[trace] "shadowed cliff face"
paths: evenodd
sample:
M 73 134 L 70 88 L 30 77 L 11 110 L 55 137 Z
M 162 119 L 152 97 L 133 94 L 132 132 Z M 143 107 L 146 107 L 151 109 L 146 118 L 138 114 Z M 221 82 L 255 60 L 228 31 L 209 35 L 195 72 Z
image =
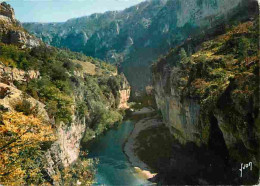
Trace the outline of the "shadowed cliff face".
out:
M 120 70 L 124 72 L 134 90 L 143 90 L 145 86 L 151 83 L 151 75 L 149 67 L 153 61 L 163 54 L 170 48 L 175 46 L 181 43 L 188 38 L 195 32 L 201 32 L 206 28 L 213 27 L 226 21 L 240 9 L 247 9 L 248 3 L 252 1 L 242 0 L 211 0 L 207 1 L 195 0 L 150 0 L 120 12 L 108 12 L 104 14 L 94 14 L 90 16 L 70 20 L 64 23 L 52 23 L 48 24 L 32 23 L 23 23 L 24 27 L 47 43 L 59 47 L 64 47 L 69 48 L 75 51 L 81 51 L 88 55 L 103 59 L 112 63 L 120 63 Z
M 248 184 L 256 184 L 259 178 L 259 78 L 259 10 L 257 2 L 250 4 L 244 17 L 240 14 L 238 18 L 234 17 L 230 24 L 231 28 L 225 28 L 223 25 L 217 29 L 211 29 L 199 34 L 195 37 L 187 40 L 177 47 L 172 49 L 167 55 L 162 57 L 152 66 L 154 87 L 157 106 L 161 111 L 165 122 L 174 137 L 182 144 L 194 143 L 200 146 L 206 145 L 208 149 L 221 158 L 226 164 L 230 163 L 234 170 L 238 170 L 240 163 L 244 163 L 253 162 L 254 167 L 252 172 L 247 172 L 245 177 L 239 178 L 239 171 L 237 171 L 237 178 L 234 182 Z

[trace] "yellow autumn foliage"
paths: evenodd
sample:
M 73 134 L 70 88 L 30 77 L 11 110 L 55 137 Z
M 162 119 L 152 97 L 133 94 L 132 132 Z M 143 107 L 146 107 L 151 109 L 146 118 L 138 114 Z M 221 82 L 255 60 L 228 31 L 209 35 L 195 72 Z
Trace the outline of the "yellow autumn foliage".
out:
M 0 124 L 0 184 L 7 185 L 14 185 L 35 184 L 43 182 L 41 173 L 41 169 L 43 158 L 43 152 L 40 146 L 47 142 L 51 142 L 55 140 L 55 137 L 52 129 L 50 125 L 45 124 L 39 119 L 31 115 L 27 116 L 22 113 L 16 112 L 7 112 L 2 114 L 2 121 Z

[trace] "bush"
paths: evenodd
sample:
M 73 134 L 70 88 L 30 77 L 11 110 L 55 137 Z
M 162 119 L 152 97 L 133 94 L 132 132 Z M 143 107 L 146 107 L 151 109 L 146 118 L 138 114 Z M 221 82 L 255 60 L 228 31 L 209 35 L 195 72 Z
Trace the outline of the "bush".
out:
M 78 102 L 76 108 L 77 112 L 79 117 L 82 118 L 86 116 L 88 112 L 88 110 L 86 104 L 83 102 Z
M 75 69 L 75 65 L 72 61 L 68 60 L 67 60 L 63 63 L 63 67 L 67 69 L 69 72 L 73 72 Z
M 22 101 L 15 106 L 15 110 L 18 112 L 22 112 L 23 113 L 27 116 L 32 114 L 33 113 L 31 107 L 31 103 L 29 101 L 25 100 Z

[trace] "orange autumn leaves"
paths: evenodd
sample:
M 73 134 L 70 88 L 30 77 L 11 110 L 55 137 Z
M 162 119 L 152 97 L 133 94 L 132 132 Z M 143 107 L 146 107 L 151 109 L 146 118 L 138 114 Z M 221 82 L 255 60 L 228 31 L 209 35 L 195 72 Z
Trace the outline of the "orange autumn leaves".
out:
M 40 145 L 45 144 L 43 143 L 54 141 L 55 137 L 52 129 L 50 125 L 43 124 L 41 120 L 33 116 L 34 115 L 27 116 L 22 113 L 16 112 L 7 112 L 2 114 L 2 121 L 0 124 L 0 183 L 6 185 L 19 185 L 27 183 L 40 183 L 42 180 L 41 169 L 43 158 L 43 152 Z

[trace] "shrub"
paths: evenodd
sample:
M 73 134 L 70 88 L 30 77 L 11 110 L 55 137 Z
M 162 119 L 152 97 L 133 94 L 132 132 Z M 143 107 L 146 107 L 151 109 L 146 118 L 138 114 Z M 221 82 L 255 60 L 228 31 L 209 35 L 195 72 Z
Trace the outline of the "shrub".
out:
M 69 72 L 73 72 L 75 69 L 75 65 L 72 61 L 68 60 L 67 60 L 63 63 L 63 67 L 67 69 Z
M 43 124 L 39 119 L 33 116 L 27 116 L 22 113 L 12 112 L 7 112 L 2 115 L 2 120 L 3 124 L 0 127 L 0 165 L 0 183 L 6 185 L 37 185 L 44 184 L 44 179 L 41 171 L 43 168 L 44 158 L 43 153 L 40 148 L 40 144 L 44 142 L 51 142 L 55 140 L 54 134 L 51 126 Z
M 22 101 L 17 104 L 16 103 L 15 109 L 17 112 L 21 112 L 28 116 L 29 115 L 31 115 L 33 113 L 31 107 L 31 103 L 29 101 L 25 100 Z
M 83 102 L 79 102 L 75 105 L 77 106 L 76 109 L 79 117 L 82 118 L 86 116 L 88 112 L 88 110 L 86 104 Z

